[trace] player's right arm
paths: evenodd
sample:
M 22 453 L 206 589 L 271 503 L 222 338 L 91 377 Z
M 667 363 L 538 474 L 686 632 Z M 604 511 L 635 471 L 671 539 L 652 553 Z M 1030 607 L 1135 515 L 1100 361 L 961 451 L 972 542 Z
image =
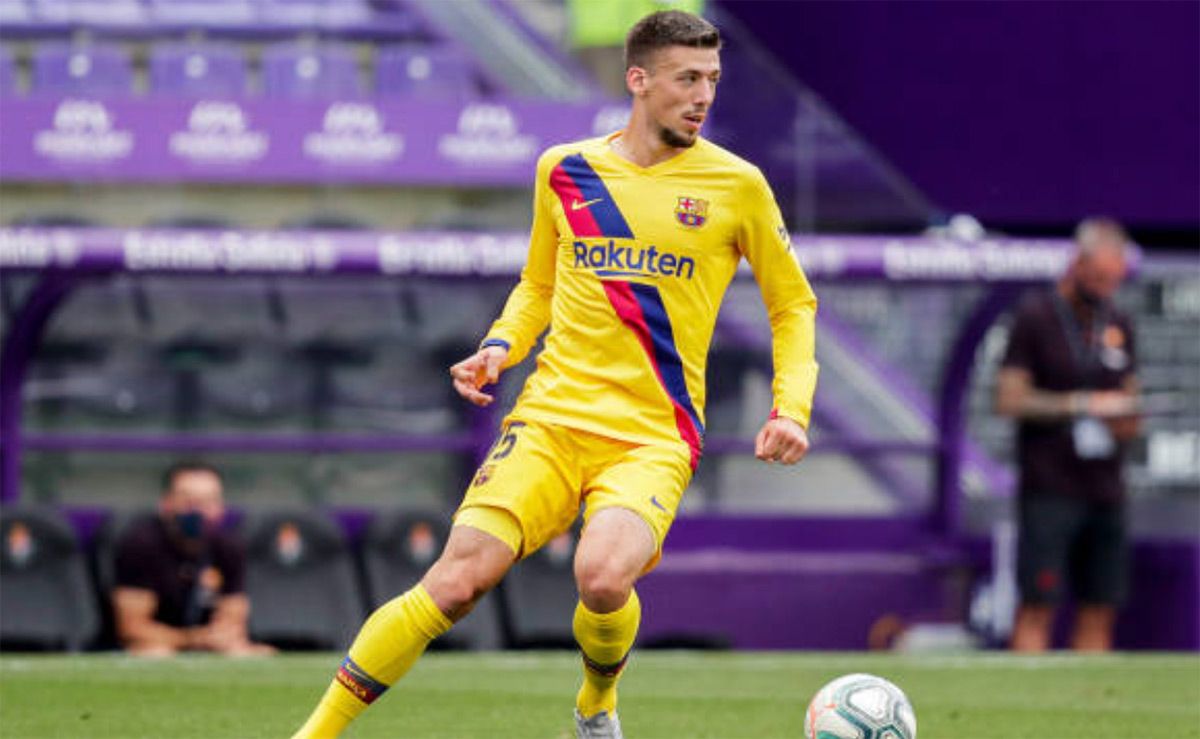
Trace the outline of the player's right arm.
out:
M 189 637 L 185 629 L 173 627 L 156 621 L 154 617 L 159 601 L 155 591 L 139 588 L 117 586 L 114 590 L 112 599 L 116 632 L 122 647 L 134 652 L 155 653 L 169 653 L 189 648 Z
M 189 648 L 189 637 L 185 629 L 170 626 L 155 619 L 159 601 L 150 562 L 155 557 L 153 548 L 148 548 L 143 538 L 135 534 L 119 542 L 115 560 L 115 586 L 112 592 L 115 631 L 121 645 L 129 651 L 146 654 L 168 654 Z
M 1090 416 L 1103 419 L 1119 419 L 1136 416 L 1137 411 L 1137 399 L 1135 389 L 1060 392 L 1044 390 L 1035 387 L 1031 372 L 1023 367 L 1013 366 L 1003 366 L 997 374 L 995 409 L 999 415 L 1030 421 L 1059 421 L 1079 416 Z
M 774 374 L 772 385 L 774 400 L 772 412 L 755 439 L 755 454 L 758 459 L 771 463 L 795 464 L 807 454 L 809 447 L 807 432 L 818 371 L 815 355 L 815 320 L 817 300 L 791 248 L 790 238 L 771 190 L 761 172 L 755 169 L 746 177 L 739 204 L 740 225 L 737 245 L 753 270 L 766 306 L 771 327 Z
M 538 163 L 534 191 L 534 210 L 528 257 L 517 286 L 513 289 L 500 316 L 490 328 L 476 353 L 451 367 L 450 372 L 455 389 L 462 397 L 479 406 L 489 405 L 495 399 L 481 390 L 484 386 L 494 383 L 505 369 L 517 364 L 526 357 L 550 322 L 551 304 L 554 289 L 558 239 L 553 212 L 553 195 L 548 182 L 557 157 L 552 150 L 543 154 Z
M 1034 370 L 1037 354 L 1036 315 L 1023 309 L 1015 316 L 1009 337 L 1009 342 L 997 376 L 994 404 L 996 414 L 1020 420 L 1035 422 L 1059 422 L 1083 415 L 1106 419 L 1119 419 L 1132 416 L 1137 412 L 1136 385 L 1129 385 L 1121 390 L 1073 391 L 1053 391 L 1040 388 L 1036 385 Z

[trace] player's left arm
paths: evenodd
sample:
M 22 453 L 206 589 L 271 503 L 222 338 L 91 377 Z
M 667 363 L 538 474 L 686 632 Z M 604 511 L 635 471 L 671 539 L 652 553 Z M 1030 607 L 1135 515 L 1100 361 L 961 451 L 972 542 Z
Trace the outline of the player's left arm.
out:
M 539 158 L 535 180 L 533 216 L 528 257 L 517 285 L 510 294 L 500 315 L 492 325 L 475 353 L 449 368 L 455 390 L 465 399 L 478 406 L 486 406 L 494 402 L 496 396 L 481 391 L 486 386 L 496 383 L 504 370 L 519 363 L 525 358 L 549 324 L 556 276 L 556 262 L 558 235 L 553 216 L 553 196 L 549 186 L 550 173 L 558 161 L 552 149 Z
M 215 565 L 222 573 L 222 583 L 209 622 L 196 630 L 194 647 L 231 655 L 252 655 L 273 654 L 276 650 L 271 646 L 252 642 L 249 635 L 249 620 L 251 604 L 244 587 L 245 573 L 245 552 L 242 543 L 236 540 L 220 540 L 214 547 Z
M 755 169 L 743 184 L 740 211 L 742 215 L 738 236 L 739 249 L 751 266 L 765 302 L 771 327 L 774 374 L 772 385 L 774 404 L 770 417 L 756 437 L 755 449 L 756 457 L 769 463 L 793 464 L 803 458 L 809 449 L 808 428 L 818 372 L 815 356 L 815 322 L 817 299 L 792 250 L 790 238 L 771 190 L 761 172 Z
M 276 651 L 269 645 L 253 643 L 249 638 L 248 627 L 250 604 L 248 597 L 243 593 L 233 593 L 219 596 L 209 623 L 201 629 L 198 640 L 203 642 L 199 647 L 226 654 L 270 654 Z

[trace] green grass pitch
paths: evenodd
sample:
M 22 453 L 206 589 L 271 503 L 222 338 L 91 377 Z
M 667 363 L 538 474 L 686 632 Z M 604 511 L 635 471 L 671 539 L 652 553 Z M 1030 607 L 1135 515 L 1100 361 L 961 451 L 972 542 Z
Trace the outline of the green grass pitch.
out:
M 904 688 L 915 705 L 921 738 L 1147 739 L 1200 737 L 1200 656 L 1190 654 L 1020 657 L 1004 654 L 923 655 L 919 656 L 828 653 L 739 653 L 639 652 L 623 680 L 620 710 L 626 734 L 633 739 L 802 737 L 801 716 L 809 698 L 823 682 L 843 673 L 866 671 L 886 676 Z M 76 737 L 151 738 L 287 737 L 299 725 L 327 683 L 340 658 L 335 654 L 236 660 L 193 655 L 165 661 L 140 661 L 117 655 L 53 656 L 6 655 L 0 658 L 0 737 L 7 739 Z M 427 655 L 401 684 L 391 690 L 354 725 L 346 737 L 478 739 L 572 738 L 571 707 L 578 674 L 577 658 L 569 653 L 433 654 Z

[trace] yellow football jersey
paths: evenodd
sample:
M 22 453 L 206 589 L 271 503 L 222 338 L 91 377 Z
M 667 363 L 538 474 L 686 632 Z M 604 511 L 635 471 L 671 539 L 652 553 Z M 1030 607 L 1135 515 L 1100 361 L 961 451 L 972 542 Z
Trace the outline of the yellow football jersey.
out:
M 508 346 L 507 367 L 522 362 L 548 324 L 551 328 L 536 366 L 510 417 L 558 424 L 642 444 L 686 443 L 694 466 L 700 456 L 704 431 L 705 365 L 719 306 L 742 257 L 750 263 L 766 304 L 773 335 L 775 413 L 808 425 L 818 371 L 814 356 L 816 298 L 790 247 L 790 240 L 767 182 L 758 168 L 703 138 L 667 161 L 643 168 L 619 156 L 609 144 L 617 134 L 549 148 L 538 160 L 529 256 L 520 281 L 482 344 Z

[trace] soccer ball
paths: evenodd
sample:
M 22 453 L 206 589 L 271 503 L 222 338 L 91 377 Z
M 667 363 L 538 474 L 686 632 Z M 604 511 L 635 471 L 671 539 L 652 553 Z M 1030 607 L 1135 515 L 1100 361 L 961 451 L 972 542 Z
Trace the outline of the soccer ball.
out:
M 894 684 L 882 678 L 867 674 L 850 674 L 835 679 L 820 689 L 809 704 L 804 723 L 806 739 L 916 739 L 916 716 L 911 704 L 903 692 Z

